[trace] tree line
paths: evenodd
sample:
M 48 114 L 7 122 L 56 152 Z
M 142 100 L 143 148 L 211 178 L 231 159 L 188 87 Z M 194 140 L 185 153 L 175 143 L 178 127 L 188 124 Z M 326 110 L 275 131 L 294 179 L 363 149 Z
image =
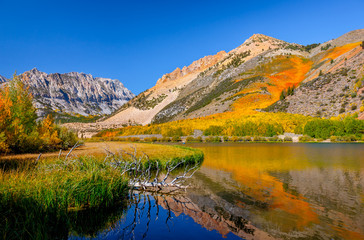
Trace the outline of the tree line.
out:
M 364 134 L 364 121 L 349 116 L 341 120 L 319 119 L 315 119 L 308 121 L 304 128 L 304 134 L 308 135 L 308 136 L 316 138 L 327 139 L 332 136 L 351 136 L 351 135 L 361 138 Z

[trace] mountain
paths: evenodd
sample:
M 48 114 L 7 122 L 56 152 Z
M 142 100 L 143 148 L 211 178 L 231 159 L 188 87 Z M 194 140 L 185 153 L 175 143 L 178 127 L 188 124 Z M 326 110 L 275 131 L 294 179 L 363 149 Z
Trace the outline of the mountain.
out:
M 65 116 L 83 116 L 109 114 L 120 107 L 135 96 L 119 81 L 106 78 L 100 78 L 87 74 L 74 72 L 62 74 L 58 73 L 48 74 L 40 71 L 35 68 L 20 75 L 21 79 L 29 88 L 34 97 L 36 106 L 38 109 L 39 115 L 43 116 L 51 112 L 55 113 L 56 117 L 61 118 Z
M 178 68 L 172 72 L 161 77 L 157 82 L 155 86 L 140 94 L 99 124 L 138 124 L 161 123 L 177 120 L 213 116 L 225 118 L 232 118 L 244 115 L 250 115 L 260 111 L 265 111 L 297 113 L 306 115 L 330 117 L 345 113 L 360 112 L 364 95 L 363 91 L 364 83 L 363 77 L 364 51 L 360 45 L 364 37 L 364 29 L 350 32 L 338 38 L 322 44 L 314 44 L 305 46 L 280 40 L 261 34 L 255 34 L 238 47 L 227 53 L 222 51 L 212 56 L 208 56 L 194 62 L 189 66 Z
M 0 75 L 0 83 L 7 82 L 8 80 L 4 77 Z

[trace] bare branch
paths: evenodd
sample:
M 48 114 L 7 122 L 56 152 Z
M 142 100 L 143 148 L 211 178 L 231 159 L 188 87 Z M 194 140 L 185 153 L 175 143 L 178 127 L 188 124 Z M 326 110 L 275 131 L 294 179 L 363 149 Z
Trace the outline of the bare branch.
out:
M 72 152 L 74 149 L 82 145 L 83 144 L 77 144 L 80 142 L 76 142 L 76 143 L 71 149 L 67 155 L 66 154 L 65 161 L 66 161 L 68 157 Z

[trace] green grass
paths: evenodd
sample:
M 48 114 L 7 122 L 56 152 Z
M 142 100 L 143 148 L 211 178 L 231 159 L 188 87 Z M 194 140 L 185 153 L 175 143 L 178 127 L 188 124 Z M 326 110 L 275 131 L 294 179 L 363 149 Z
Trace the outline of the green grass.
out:
M 63 159 L 45 159 L 36 165 L 35 161 L 20 163 L 9 162 L 3 163 L 3 167 L 0 171 L 0 238 L 7 239 L 53 239 L 66 238 L 70 232 L 86 236 L 96 236 L 98 229 L 103 229 L 119 219 L 125 210 L 125 201 L 129 196 L 128 175 L 121 176 L 122 169 L 116 168 L 110 163 L 114 162 L 103 157 L 82 156 L 77 158 Z M 144 170 L 151 164 L 155 170 L 156 163 L 165 170 L 167 163 L 174 165 L 184 160 L 186 162 L 179 167 L 186 165 L 200 164 L 203 160 L 203 153 L 199 150 L 178 146 L 173 146 L 176 152 L 184 152 L 186 155 L 178 155 L 167 158 L 152 158 L 149 162 L 145 160 Z M 81 224 L 84 222 L 92 224 Z
M 120 177 L 120 172 L 95 158 L 89 157 L 82 157 L 69 162 L 59 161 L 50 163 L 47 161 L 36 166 L 30 164 L 20 169 L 16 169 L 0 172 L 0 212 L 2 217 L 0 221 L 0 238 L 9 239 L 44 239 L 65 238 L 70 230 L 70 224 L 74 222 L 79 218 L 78 213 L 82 214 L 86 211 L 96 211 L 99 209 L 108 209 L 120 204 L 127 197 L 128 191 L 128 182 L 126 178 Z
M 117 169 L 111 168 L 108 164 L 91 157 L 81 157 L 68 162 L 58 161 L 49 164 L 45 163 L 40 164 L 40 166 L 23 170 L 15 170 L 1 173 L 0 178 L 0 190 L 1 200 L 6 202 L 14 198 L 21 199 L 29 198 L 46 209 L 55 207 L 65 210 L 71 208 L 76 208 L 80 209 L 86 207 L 108 206 L 117 198 L 125 198 L 128 188 L 127 183 L 127 179 L 120 177 L 120 173 Z

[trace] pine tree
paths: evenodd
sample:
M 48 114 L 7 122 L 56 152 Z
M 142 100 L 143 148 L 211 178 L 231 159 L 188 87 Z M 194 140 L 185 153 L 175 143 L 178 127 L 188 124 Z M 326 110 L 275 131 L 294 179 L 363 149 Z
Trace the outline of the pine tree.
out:
M 284 100 L 286 98 L 287 94 L 285 90 L 284 89 L 281 93 L 280 98 L 280 100 Z

